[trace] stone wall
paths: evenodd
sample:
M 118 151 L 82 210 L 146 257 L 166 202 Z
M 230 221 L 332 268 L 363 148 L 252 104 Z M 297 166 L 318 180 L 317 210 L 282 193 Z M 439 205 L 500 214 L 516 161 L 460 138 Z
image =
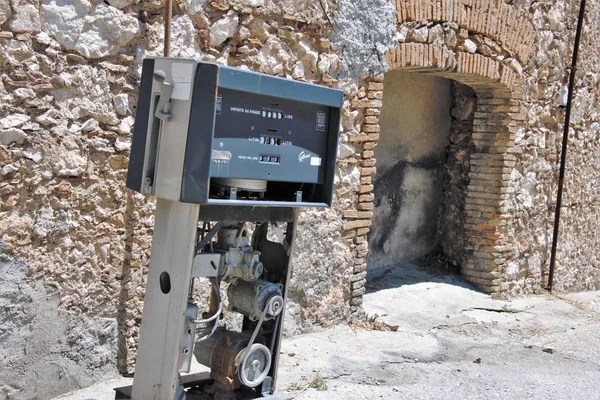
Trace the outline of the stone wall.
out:
M 537 291 L 546 281 L 564 108 L 559 107 L 564 96 L 577 12 L 577 2 L 438 0 L 320 0 L 310 1 L 278 0 L 176 1 L 174 6 L 172 56 L 192 57 L 344 89 L 345 96 L 334 208 L 302 213 L 286 332 L 295 333 L 345 320 L 360 306 L 366 278 L 367 236 L 373 215 L 374 150 L 380 137 L 379 117 L 384 97 L 384 72 L 391 68 L 414 73 L 426 72 L 469 85 L 478 96 L 471 137 L 464 207 L 465 248 L 461 266 L 466 278 L 491 292 L 510 294 Z M 72 361 L 88 371 L 87 380 L 106 373 L 116 359 L 105 354 L 119 354 L 120 371 L 132 371 L 153 225 L 154 201 L 126 190 L 124 184 L 142 58 L 162 54 L 163 18 L 162 0 L 0 0 L 0 245 L 3 256 L 22 267 L 11 285 L 53 295 L 58 315 L 76 322 L 55 334 L 66 349 L 48 354 L 48 362 L 65 361 L 70 350 L 77 353 L 83 337 L 101 338 L 101 357 L 81 349 L 84 358 Z M 600 3 L 589 3 L 577 79 L 556 277 L 557 290 L 596 289 L 600 283 L 598 173 L 600 162 L 599 72 Z M 2 390 L 14 398 L 29 397 L 17 381 L 0 372 Z M 35 303 L 15 315 L 10 332 L 35 324 L 29 319 Z M 20 334 L 1 335 L 2 347 L 18 348 L 29 338 Z M 119 326 L 105 341 L 94 318 Z M 1 298 L 5 307 L 16 307 L 17 297 L 9 294 Z M 3 326 L 12 317 L 2 314 Z

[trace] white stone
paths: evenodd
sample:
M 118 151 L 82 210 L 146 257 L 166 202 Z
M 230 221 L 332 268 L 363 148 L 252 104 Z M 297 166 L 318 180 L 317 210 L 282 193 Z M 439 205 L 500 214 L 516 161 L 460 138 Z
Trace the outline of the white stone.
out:
M 259 65 L 258 71 L 261 72 L 274 75 L 281 73 L 283 70 L 283 62 L 277 56 L 281 51 L 281 43 L 275 38 L 270 38 L 262 47 L 256 55 L 249 57 L 249 60 Z
M 123 134 L 127 134 L 131 133 L 131 129 L 133 126 L 135 122 L 135 118 L 133 116 L 129 116 L 121 120 L 121 121 L 118 127 L 118 131 Z
M 342 183 L 348 184 L 352 186 L 353 187 L 358 186 L 360 183 L 360 170 L 358 167 L 354 167 L 353 170 L 342 178 Z
M 0 144 L 7 145 L 14 142 L 21 144 L 27 138 L 27 134 L 21 129 L 15 128 L 10 128 L 6 129 L 0 129 Z
M 71 150 L 63 152 L 60 157 L 58 164 L 54 167 L 58 176 L 81 176 L 85 171 L 87 167 L 87 157 L 78 150 Z
M 104 244 L 99 247 L 99 252 L 100 256 L 104 259 L 107 259 L 110 253 L 110 244 Z
M 475 53 L 477 50 L 477 44 L 471 40 L 470 39 L 466 39 L 463 44 L 464 49 L 469 53 Z
M 44 126 L 54 125 L 58 124 L 59 121 L 56 119 L 61 115 L 58 111 L 54 109 L 50 109 L 36 118 L 36 122 Z
M 124 94 L 119 94 L 115 96 L 113 100 L 116 113 L 120 115 L 127 115 L 129 111 L 129 100 L 128 95 L 123 93 Z
M 12 13 L 11 8 L 9 2 L 9 0 L 0 0 L 0 25 L 4 24 L 10 17 Z
M 583 122 L 589 112 L 592 105 L 594 101 L 594 96 L 586 87 L 579 89 L 574 93 L 574 97 L 572 103 L 571 123 L 575 124 L 579 124 Z
M 529 172 L 524 175 L 522 185 L 522 189 L 520 195 L 522 204 L 524 208 L 529 208 L 533 207 L 534 202 L 533 200 L 537 193 L 536 188 L 536 174 L 533 172 Z
M 43 45 L 58 45 L 58 43 L 53 39 L 45 32 L 42 31 L 35 35 L 35 40 L 39 43 Z
M 243 6 L 250 7 L 259 7 L 264 5 L 264 0 L 232 0 L 232 4 L 233 3 Z
M 303 39 L 298 42 L 298 53 L 301 60 L 305 62 L 305 68 L 307 62 L 311 71 L 316 71 L 318 58 L 319 55 L 318 52 L 312 49 L 310 43 Z
M 61 96 L 57 96 L 55 103 L 57 107 L 66 118 L 74 120 L 89 118 L 93 118 L 104 124 L 111 125 L 117 125 L 119 120 L 114 110 L 113 97 L 109 83 L 107 79 L 107 72 L 103 69 L 88 65 L 79 65 L 70 76 L 72 83 L 67 90 L 62 90 Z
M 567 105 L 567 101 L 569 97 L 569 89 L 567 86 L 563 86 L 558 93 L 558 97 L 556 101 L 560 107 L 566 107 Z
M 12 64 L 20 65 L 23 59 L 32 55 L 32 50 L 26 42 L 17 40 L 7 40 L 3 50 L 5 52 L 5 56 L 7 56 L 7 61 Z
M 565 15 L 563 11 L 558 7 L 551 7 L 549 11 L 547 16 L 550 29 L 555 32 L 563 32 L 565 28 L 564 19 L 565 21 Z
M 317 67 L 320 73 L 323 74 L 328 72 L 329 71 L 331 66 L 331 62 L 330 58 L 326 55 L 322 54 L 319 58 L 318 64 Z
M 234 35 L 237 27 L 239 23 L 239 18 L 237 13 L 232 13 L 227 15 L 213 24 L 211 28 L 210 37 L 210 42 L 211 46 L 218 46 L 222 44 L 226 40 Z
M 412 35 L 412 39 L 416 42 L 423 43 L 427 43 L 429 34 L 428 29 L 426 26 L 424 26 L 420 28 L 413 31 Z
M 238 34 L 240 41 L 246 40 L 247 39 L 251 37 L 250 31 L 247 27 L 243 26 L 240 26 L 240 28 Z
M 444 44 L 444 31 L 442 26 L 438 24 L 430 29 L 429 32 L 428 38 L 428 42 L 434 45 L 440 46 Z
M 90 132 L 99 129 L 99 125 L 98 121 L 92 118 L 90 118 L 82 125 L 81 130 L 85 132 Z
M 8 116 L 2 119 L 0 119 L 0 129 L 6 129 L 10 128 L 17 127 L 30 120 L 30 118 L 28 115 L 17 113 Z
M 42 161 L 43 157 L 43 152 L 41 151 L 43 150 L 30 148 L 30 149 L 23 151 L 24 158 L 25 157 L 33 161 L 37 164 Z
M 516 58 L 512 58 L 509 62 L 510 67 L 518 74 L 521 75 L 523 74 L 523 68 Z
M 108 3 L 112 6 L 121 9 L 133 4 L 139 2 L 139 0 L 108 0 Z
M 44 207 L 38 211 L 36 216 L 35 221 L 33 228 L 33 234 L 38 237 L 43 238 L 47 236 L 52 230 L 54 223 L 54 211 L 49 207 Z
M 190 14 L 194 15 L 202 12 L 207 2 L 207 0 L 186 0 L 188 4 Z
M 396 34 L 396 38 L 399 43 L 404 43 L 407 39 L 407 38 L 409 31 L 408 27 L 404 25 L 402 25 L 398 30 Z
M 349 157 L 354 156 L 356 152 L 356 149 L 352 146 L 345 144 L 341 144 L 338 149 L 338 159 L 345 159 Z
M 96 138 L 91 138 L 87 140 L 88 145 L 93 149 L 96 151 L 101 152 L 112 152 L 110 148 L 108 147 L 109 143 L 108 139 L 95 137 Z
M 114 144 L 114 146 L 115 150 L 120 151 L 126 151 L 130 149 L 131 147 L 131 142 L 128 138 L 120 136 L 118 136 Z
M 355 127 L 356 119 L 357 118 L 359 113 L 358 110 L 351 110 L 349 106 L 350 105 L 345 105 L 343 109 L 342 110 L 342 126 L 345 130 L 350 131 Z
M 302 61 L 297 61 L 294 65 L 292 69 L 292 77 L 295 79 L 303 78 L 305 73 L 304 64 Z
M 591 135 L 595 138 L 597 138 L 598 133 L 600 132 L 600 123 L 596 122 L 593 122 L 590 127 L 590 131 Z
M 0 175 L 4 176 L 12 173 L 17 171 L 18 169 L 18 168 L 11 164 L 7 164 L 0 169 Z
M 34 98 L 36 97 L 35 93 L 32 89 L 28 88 L 17 88 L 13 93 L 15 96 L 23 100 L 27 99 Z
M 41 5 L 44 16 L 46 30 L 66 49 L 73 50 L 88 58 L 98 58 L 115 54 L 140 34 L 139 23 L 136 17 L 124 13 L 118 9 L 102 2 L 93 6 L 88 0 L 77 0 L 67 3 L 57 0 L 50 0 Z
M 41 31 L 40 13 L 38 8 L 39 4 L 38 0 L 29 0 L 29 2 L 21 0 L 11 0 L 13 14 L 9 24 L 10 30 L 17 33 L 29 32 L 29 33 Z
M 452 49 L 457 45 L 458 40 L 455 31 L 451 29 L 447 32 L 446 33 L 445 38 L 445 42 L 446 46 Z

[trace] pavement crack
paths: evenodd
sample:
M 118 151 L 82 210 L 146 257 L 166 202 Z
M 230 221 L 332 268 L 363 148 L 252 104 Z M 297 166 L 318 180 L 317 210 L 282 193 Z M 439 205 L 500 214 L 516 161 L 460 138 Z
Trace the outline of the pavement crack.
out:
M 429 331 L 431 331 L 437 329 L 447 329 L 451 328 L 460 327 L 468 325 L 478 325 L 481 323 L 479 322 L 463 322 L 465 323 L 457 324 L 443 324 L 435 326 L 429 329 Z

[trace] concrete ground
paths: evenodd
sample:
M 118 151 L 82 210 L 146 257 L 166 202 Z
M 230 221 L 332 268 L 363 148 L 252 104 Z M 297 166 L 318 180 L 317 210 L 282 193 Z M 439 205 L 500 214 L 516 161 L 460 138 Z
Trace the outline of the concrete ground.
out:
M 284 340 L 278 387 L 296 399 L 326 400 L 391 399 L 600 399 L 600 291 L 568 295 L 561 298 L 545 295 L 523 298 L 508 302 L 492 299 L 450 274 L 432 274 L 410 265 L 373 274 L 364 303 L 365 310 L 371 317 L 358 327 L 344 326 Z M 114 399 L 112 388 L 131 381 L 122 378 L 107 382 L 64 396 L 59 399 Z

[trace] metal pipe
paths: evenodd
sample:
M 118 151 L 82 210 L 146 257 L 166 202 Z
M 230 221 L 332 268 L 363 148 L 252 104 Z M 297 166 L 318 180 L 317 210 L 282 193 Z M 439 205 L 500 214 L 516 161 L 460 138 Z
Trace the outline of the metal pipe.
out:
M 581 35 L 584 19 L 586 0 L 581 0 L 580 5 L 579 14 L 571 64 L 569 82 L 563 137 L 557 198 L 554 223 L 553 238 L 551 252 L 547 290 L 551 292 L 553 287 L 556 257 L 562 201 L 568 145 L 570 118 L 572 105 L 575 77 L 577 69 L 577 60 Z
M 165 57 L 169 57 L 170 55 L 171 28 L 172 23 L 172 0 L 165 0 L 165 20 L 164 43 L 164 49 L 163 53 Z

